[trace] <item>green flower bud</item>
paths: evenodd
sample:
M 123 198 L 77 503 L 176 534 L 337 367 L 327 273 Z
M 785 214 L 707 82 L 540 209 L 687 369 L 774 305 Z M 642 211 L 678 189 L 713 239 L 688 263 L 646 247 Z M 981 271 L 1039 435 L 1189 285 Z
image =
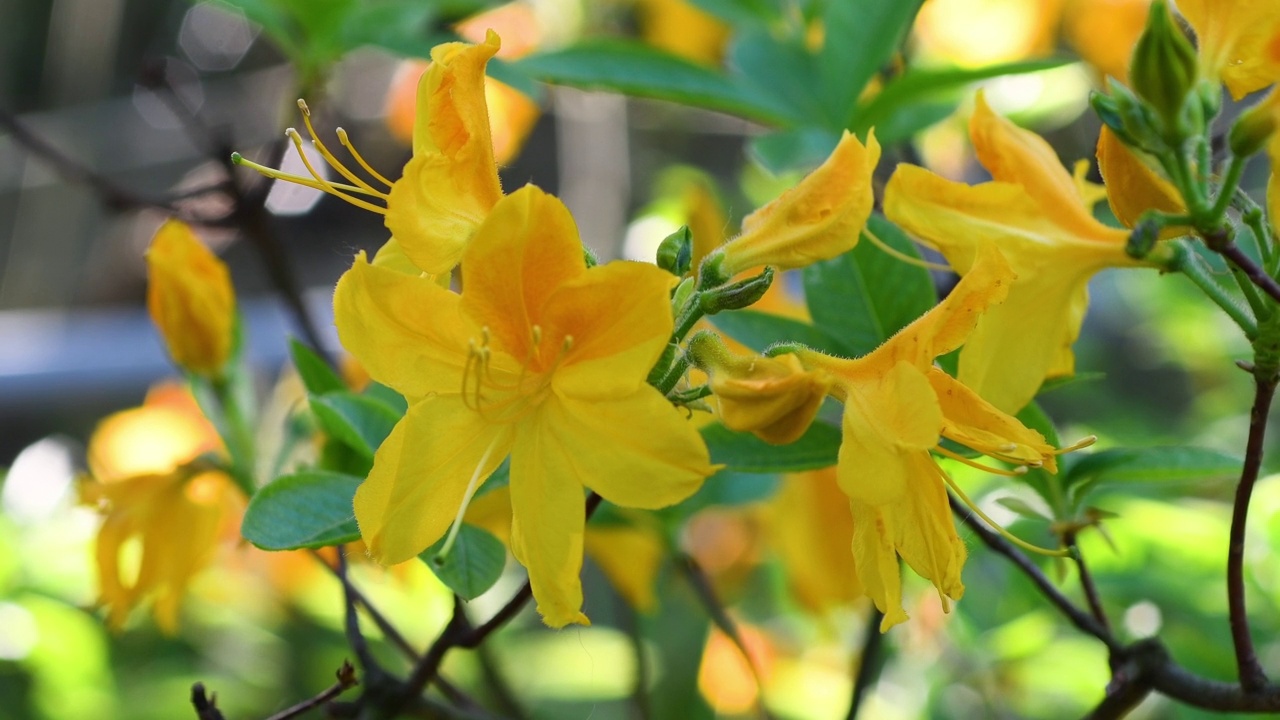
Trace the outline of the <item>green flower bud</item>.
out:
M 701 299 L 703 311 L 709 316 L 723 311 L 746 308 L 758 301 L 771 286 L 775 273 L 771 266 L 766 266 L 763 272 L 759 275 L 703 292 Z
M 1233 155 L 1243 158 L 1257 153 L 1275 133 L 1277 124 L 1274 109 L 1271 102 L 1264 100 L 1241 114 L 1230 130 L 1228 136 L 1228 144 Z
M 1178 127 L 1178 118 L 1189 93 L 1194 87 L 1198 72 L 1196 51 L 1174 20 L 1163 0 L 1156 0 L 1151 6 L 1147 24 L 1135 47 L 1130 69 L 1131 83 L 1137 95 L 1151 105 L 1164 122 L 1166 130 Z
M 692 235 L 687 225 L 681 227 L 664 239 L 658 248 L 656 258 L 658 266 L 677 276 L 683 276 L 689 271 L 692 254 Z
M 1155 218 L 1144 215 L 1134 226 L 1126 245 L 1126 253 L 1131 257 L 1137 259 L 1143 259 L 1151 252 L 1159 239 L 1162 226 Z

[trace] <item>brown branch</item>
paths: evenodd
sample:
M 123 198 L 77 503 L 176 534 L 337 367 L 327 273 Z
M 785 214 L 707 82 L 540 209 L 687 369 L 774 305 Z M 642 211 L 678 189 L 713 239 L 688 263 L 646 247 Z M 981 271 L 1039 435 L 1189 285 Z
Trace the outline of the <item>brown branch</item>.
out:
M 1122 652 L 1124 648 L 1094 617 L 1080 609 L 1057 588 L 1041 570 L 1021 551 L 988 527 L 965 506 L 949 493 L 949 501 L 954 514 L 982 540 L 990 549 L 1004 556 L 1023 572 L 1040 591 L 1077 629 L 1102 641 L 1112 653 Z
M 196 713 L 198 720 L 227 720 L 216 706 L 216 693 L 206 696 L 206 690 L 203 683 L 198 682 L 192 685 L 191 701 Z
M 1227 260 L 1241 270 L 1255 286 L 1267 293 L 1274 300 L 1280 303 L 1280 284 L 1261 267 L 1252 260 L 1229 236 L 1224 233 L 1220 235 L 1204 236 L 1206 246 L 1220 254 Z
M 865 625 L 861 648 L 857 661 L 857 669 L 846 720 L 856 720 L 863 701 L 875 684 L 881 668 L 880 652 L 883 645 L 884 636 L 879 627 L 885 615 L 872 605 Z
M 360 629 L 356 606 L 356 602 L 353 592 L 354 588 L 347 578 L 348 565 L 346 555 L 345 546 L 340 545 L 336 547 L 337 553 L 337 565 L 336 570 L 342 585 L 345 609 L 344 626 L 347 640 L 366 674 L 376 674 L 380 673 L 380 667 L 374 659 L 368 646 L 367 641 Z
M 1271 369 L 1255 368 L 1253 373 L 1255 382 L 1255 397 L 1250 413 L 1250 424 L 1245 457 L 1233 507 L 1227 562 L 1227 586 L 1229 609 L 1229 619 L 1241 687 L 1248 691 L 1261 690 L 1267 683 L 1267 678 L 1258 660 L 1251 636 L 1246 606 L 1243 570 L 1247 516 L 1253 488 L 1260 472 L 1268 417 L 1277 382 L 1276 373 Z
M 345 660 L 342 666 L 336 673 L 337 680 L 334 685 L 312 698 L 295 705 L 271 716 L 266 720 L 288 720 L 327 703 L 340 695 L 348 689 L 358 684 L 354 668 Z
M 1092 615 L 1107 633 L 1111 633 L 1111 627 L 1101 601 L 1096 585 L 1076 542 L 1077 537 L 1075 531 L 1067 531 L 1063 536 L 1063 543 L 1074 551 L 1073 556 L 1078 572 L 1081 586 Z
M 381 631 L 388 640 L 402 652 L 410 662 L 416 662 L 420 659 L 420 655 L 403 635 L 368 599 L 351 581 L 347 573 L 341 572 L 313 550 L 313 556 L 343 584 L 346 592 L 361 606 L 369 617 Z

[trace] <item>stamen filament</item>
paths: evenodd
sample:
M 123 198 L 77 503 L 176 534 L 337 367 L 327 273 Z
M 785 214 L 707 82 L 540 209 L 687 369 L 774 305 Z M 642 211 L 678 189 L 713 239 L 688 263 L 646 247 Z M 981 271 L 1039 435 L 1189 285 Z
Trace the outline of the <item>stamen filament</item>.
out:
M 973 468 L 997 475 L 1008 477 L 1015 477 L 1023 475 L 1027 473 L 1027 467 L 1024 465 L 1018 465 L 1016 469 L 1010 470 L 987 466 L 958 454 L 938 445 L 933 448 L 934 452 Z
M 311 114 L 307 105 L 304 100 L 300 99 L 297 102 L 299 108 L 302 112 L 304 123 L 311 140 L 318 151 L 330 166 L 355 185 L 364 189 L 367 193 L 386 199 L 386 194 L 375 189 L 365 181 L 346 168 L 344 164 L 338 161 L 319 138 L 311 121 Z
M 868 227 L 864 227 L 862 233 L 879 249 L 892 257 L 906 263 L 931 270 L 946 271 L 952 271 L 949 266 L 916 258 L 901 252 L 890 246 L 882 240 Z
M 1072 445 L 1056 449 L 1053 452 L 1054 455 L 1060 455 L 1089 447 L 1096 443 L 1098 439 L 1096 435 L 1089 435 L 1079 440 Z
M 1053 557 L 1067 557 L 1071 555 L 1070 550 L 1066 548 L 1051 550 L 1035 545 L 1021 539 L 1009 532 L 990 518 L 964 493 L 945 470 L 939 470 L 944 480 L 951 489 L 968 508 L 1001 536 L 1018 546 L 1030 552 Z
M 380 182 L 390 187 L 394 184 L 373 168 L 364 160 L 362 156 L 354 147 L 350 140 L 346 131 L 339 126 L 335 131 L 342 145 L 353 157 L 363 169 Z
M 385 208 L 348 195 L 342 192 L 332 183 L 324 178 L 318 173 L 310 162 L 303 148 L 301 136 L 294 128 L 288 128 L 285 133 L 293 143 L 300 158 L 304 165 L 319 185 L 318 188 L 330 194 L 340 198 L 358 207 L 380 214 L 386 214 Z M 358 188 L 355 192 L 361 192 Z
M 486 449 L 476 467 L 465 491 L 464 496 L 444 543 L 433 560 L 437 563 L 442 563 L 449 553 L 457 538 L 467 509 L 479 485 L 484 468 L 487 464 L 501 436 L 494 438 Z

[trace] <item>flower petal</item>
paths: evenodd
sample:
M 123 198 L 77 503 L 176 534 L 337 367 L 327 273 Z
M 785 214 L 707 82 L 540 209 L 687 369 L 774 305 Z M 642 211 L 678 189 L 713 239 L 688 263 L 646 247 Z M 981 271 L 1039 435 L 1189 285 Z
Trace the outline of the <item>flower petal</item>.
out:
M 621 525 L 587 527 L 585 538 L 585 552 L 596 563 L 620 596 L 638 612 L 647 613 L 656 608 L 657 600 L 654 585 L 667 550 L 657 530 Z
M 1053 449 L 1039 432 L 1028 428 L 1015 418 L 1001 411 L 962 383 L 937 368 L 930 368 L 928 378 L 935 391 L 944 419 L 942 434 L 947 438 L 989 455 L 1018 460 L 1031 465 L 1043 464 L 1049 472 L 1057 472 Z
M 496 469 L 512 447 L 508 427 L 491 423 L 465 405 L 460 396 L 431 396 L 413 405 L 376 452 L 370 476 L 358 487 L 354 501 L 355 516 L 369 552 L 378 562 L 388 565 L 408 560 L 438 540 L 452 523 L 473 475 L 482 480 Z
M 648 374 L 669 342 L 673 327 L 669 293 L 677 278 L 653 265 L 639 262 L 616 261 L 589 270 L 556 290 L 548 300 L 542 315 L 547 338 L 554 343 L 559 338 L 572 337 L 572 344 L 552 377 L 558 392 L 581 397 L 615 397 L 629 394 L 645 383 Z M 556 352 L 544 350 L 544 355 Z
M 1149 167 L 1108 128 L 1104 125 L 1100 133 L 1096 152 L 1100 171 L 1106 185 L 1109 204 L 1116 217 L 1127 227 L 1132 228 L 1142 214 L 1148 210 L 1156 210 L 1172 214 L 1186 214 L 1186 209 L 1180 195 L 1170 182 L 1159 175 Z M 1168 228 L 1161 232 L 1161 238 L 1165 239 L 1184 234 L 1189 231 L 1182 228 Z
M 529 184 L 498 202 L 473 237 L 464 254 L 462 272 L 462 310 L 479 325 L 487 326 L 501 348 L 519 361 L 535 357 L 533 326 L 544 321 L 545 306 L 555 290 L 586 272 L 583 250 L 574 220 L 562 201 Z M 562 338 L 545 336 L 557 348 Z M 612 312 L 611 308 L 595 308 L 600 313 Z
M 467 359 L 468 341 L 478 335 L 478 328 L 466 320 L 459 310 L 459 297 L 427 277 L 411 275 L 396 270 L 369 264 L 362 252 L 337 284 L 334 299 L 335 320 L 342 345 L 358 359 L 374 379 L 410 397 L 421 397 L 433 392 L 456 393 L 461 390 Z
M 693 424 L 659 392 L 646 385 L 622 399 L 595 401 L 564 397 L 549 400 L 543 408 L 539 419 L 551 441 L 563 450 L 564 456 L 556 470 L 557 474 L 594 490 L 610 502 L 623 507 L 654 509 L 680 502 L 695 492 L 713 471 L 705 444 Z
M 583 488 L 576 476 L 575 455 L 580 447 L 563 445 L 545 422 L 521 426 L 512 455 L 510 489 L 513 513 L 509 546 L 517 560 L 527 568 L 532 591 L 544 623 L 555 629 L 571 623 L 590 625 L 589 619 L 580 611 L 583 597 L 580 577 L 583 555 L 585 512 Z

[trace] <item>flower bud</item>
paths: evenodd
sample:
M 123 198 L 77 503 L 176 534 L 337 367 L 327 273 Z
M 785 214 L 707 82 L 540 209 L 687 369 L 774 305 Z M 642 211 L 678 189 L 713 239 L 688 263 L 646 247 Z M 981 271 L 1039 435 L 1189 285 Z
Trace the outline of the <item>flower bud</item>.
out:
M 235 299 L 227 267 L 200 242 L 187 224 L 170 219 L 159 228 L 146 254 L 148 269 L 148 308 L 153 321 L 162 336 L 175 363 L 189 371 L 207 376 L 217 376 L 232 353 L 235 322 Z
M 1196 51 L 1173 19 L 1164 1 L 1157 0 L 1151 4 L 1147 25 L 1134 50 L 1130 71 L 1131 82 L 1136 93 L 1153 107 L 1164 122 L 1167 129 L 1176 128 L 1181 110 L 1196 81 L 1198 70 Z
M 761 299 L 772 284 L 775 272 L 771 266 L 766 266 L 763 272 L 759 275 L 703 292 L 700 300 L 704 314 L 711 315 L 724 311 L 747 308 Z
M 1242 113 L 1230 130 L 1228 136 L 1228 143 L 1232 153 L 1237 157 L 1243 158 L 1257 153 L 1275 133 L 1277 124 L 1276 117 L 1276 95 L 1274 90 L 1268 97 Z
M 677 276 L 682 276 L 689 271 L 692 254 L 692 235 L 689 228 L 686 224 L 664 239 L 659 246 L 656 255 L 657 265 L 663 269 Z
M 710 254 L 707 259 L 721 258 L 718 268 L 727 278 L 746 270 L 767 265 L 782 270 L 799 268 L 840 255 L 855 246 L 870 214 L 873 202 L 872 175 L 880 157 L 880 146 L 870 133 L 865 148 L 853 135 L 846 132 L 833 152 L 825 162 L 793 188 L 744 219 L 741 234 Z
M 728 350 L 716 335 L 703 331 L 690 340 L 689 353 L 695 364 L 710 374 L 710 387 L 717 400 L 720 419 L 726 427 L 739 432 L 750 432 L 770 444 L 792 443 L 803 435 L 814 419 L 832 384 L 831 378 L 824 371 L 806 371 L 796 355 L 787 354 L 776 357 L 734 355 Z

